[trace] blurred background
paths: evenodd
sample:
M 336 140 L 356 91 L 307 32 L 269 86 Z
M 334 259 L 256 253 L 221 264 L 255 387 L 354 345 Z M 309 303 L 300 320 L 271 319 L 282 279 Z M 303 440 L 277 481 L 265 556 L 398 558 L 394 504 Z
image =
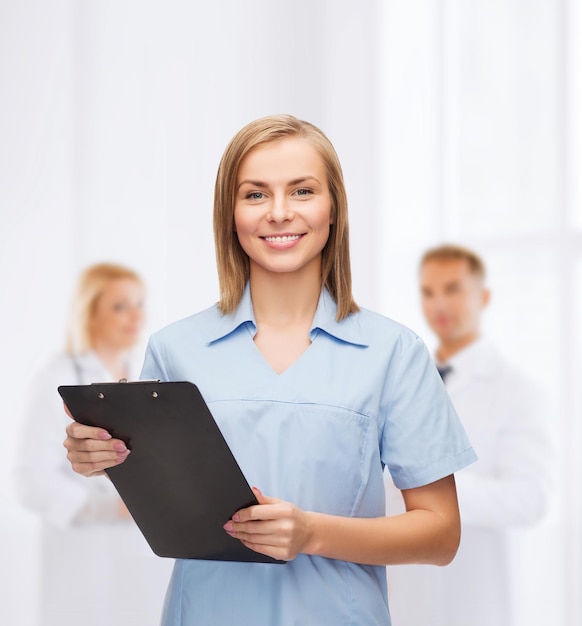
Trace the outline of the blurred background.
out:
M 582 206 L 577 185 L 581 139 L 580 107 L 582 13 L 577 0 L 363 0 L 275 0 L 153 1 L 0 0 L 0 328 L 3 435 L 0 440 L 0 623 L 35 626 L 38 585 L 38 520 L 18 505 L 11 482 L 23 403 L 33 373 L 63 345 L 70 295 L 78 273 L 90 263 L 105 260 L 127 264 L 140 272 L 148 284 L 148 333 L 218 300 L 211 220 L 213 184 L 219 158 L 230 137 L 248 121 L 267 114 L 287 112 L 317 124 L 332 139 L 343 165 L 349 197 L 355 294 L 360 305 L 375 309 L 414 328 L 432 348 L 433 340 L 421 316 L 417 285 L 417 260 L 427 246 L 447 241 L 472 246 L 487 262 L 493 301 L 485 317 L 486 332 L 521 366 L 548 388 L 552 409 L 550 418 L 559 444 L 557 490 L 552 511 L 542 525 L 525 533 L 523 554 L 529 565 L 517 599 L 523 624 L 577 626 L 582 623 L 582 472 L 580 450 L 582 442 Z

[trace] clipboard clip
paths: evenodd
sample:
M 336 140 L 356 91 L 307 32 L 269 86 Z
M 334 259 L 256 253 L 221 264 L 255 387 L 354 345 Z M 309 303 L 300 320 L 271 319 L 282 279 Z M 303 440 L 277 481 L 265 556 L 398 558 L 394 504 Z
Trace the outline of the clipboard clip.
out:
M 122 378 L 115 382 L 108 382 L 110 381 L 102 382 L 93 382 L 89 384 L 94 385 L 115 385 L 120 383 L 127 384 L 153 383 L 161 383 L 160 379 L 149 379 L 133 380 L 129 380 L 126 378 Z

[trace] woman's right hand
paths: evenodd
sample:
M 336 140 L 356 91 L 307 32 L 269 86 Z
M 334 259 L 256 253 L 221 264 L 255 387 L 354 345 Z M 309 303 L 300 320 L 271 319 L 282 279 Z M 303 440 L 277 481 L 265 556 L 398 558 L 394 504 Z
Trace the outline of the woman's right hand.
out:
M 85 476 L 103 475 L 105 469 L 118 465 L 126 460 L 130 452 L 123 441 L 113 438 L 105 429 L 83 425 L 73 420 L 66 428 L 67 437 L 62 445 L 68 450 L 67 457 L 71 464 L 74 471 Z M 67 414 L 71 413 L 65 407 Z

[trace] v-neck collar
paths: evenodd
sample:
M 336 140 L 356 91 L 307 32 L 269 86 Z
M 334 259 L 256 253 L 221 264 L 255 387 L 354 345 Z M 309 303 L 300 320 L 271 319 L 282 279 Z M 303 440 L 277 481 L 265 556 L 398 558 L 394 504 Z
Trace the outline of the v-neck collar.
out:
M 369 345 L 371 339 L 360 325 L 357 316 L 352 314 L 340 321 L 336 321 L 337 306 L 328 290 L 324 287 L 321 291 L 317 308 L 310 330 L 310 338 L 312 342 L 320 330 L 340 341 L 364 347 Z M 208 345 L 220 341 L 245 326 L 250 327 L 251 335 L 254 339 L 257 326 L 253 309 L 249 283 L 247 283 L 239 305 L 233 314 L 221 316 L 208 339 Z

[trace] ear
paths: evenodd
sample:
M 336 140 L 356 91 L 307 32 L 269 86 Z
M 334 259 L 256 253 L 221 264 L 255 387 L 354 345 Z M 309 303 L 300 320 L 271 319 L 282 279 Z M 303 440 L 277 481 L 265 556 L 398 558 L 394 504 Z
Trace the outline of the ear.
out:
M 484 309 L 489 305 L 491 298 L 491 293 L 489 289 L 485 288 L 484 288 L 482 292 L 482 308 Z

